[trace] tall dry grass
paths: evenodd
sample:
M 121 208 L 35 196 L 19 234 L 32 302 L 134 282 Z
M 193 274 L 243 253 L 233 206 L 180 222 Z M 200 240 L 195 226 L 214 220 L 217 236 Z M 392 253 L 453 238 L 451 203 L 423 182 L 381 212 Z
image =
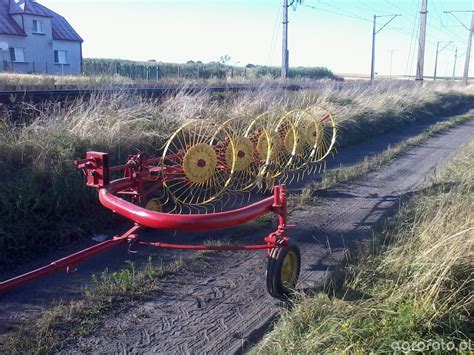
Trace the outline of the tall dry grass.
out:
M 446 353 L 447 345 L 462 350 L 473 336 L 472 319 L 474 308 L 474 217 L 472 208 L 474 204 L 474 140 L 470 145 L 421 192 L 389 224 L 386 229 L 365 245 L 359 254 L 359 263 L 349 268 L 347 278 L 342 287 L 312 296 L 302 296 L 292 311 L 285 312 L 273 331 L 253 350 L 258 353 L 322 353 L 345 352 L 355 353 L 414 352 L 420 351 Z M 440 347 L 445 344 L 444 352 Z
M 116 86 L 131 85 L 136 84 L 132 79 L 120 76 L 90 75 L 82 75 L 78 76 L 68 75 L 27 74 L 16 73 L 0 73 L 0 90 L 19 90 L 32 89 L 42 90 L 68 88 L 95 88 Z
M 443 85 L 418 85 L 403 83 L 369 85 L 349 83 L 317 82 L 317 89 L 308 89 L 296 92 L 263 88 L 258 91 L 212 96 L 206 93 L 190 96 L 182 92 L 177 95 L 160 101 L 145 99 L 120 93 L 114 94 L 98 94 L 88 101 L 80 100 L 67 104 L 52 103 L 41 107 L 28 105 L 24 108 L 29 114 L 26 123 L 13 122 L 11 113 L 5 111 L 0 122 L 0 218 L 0 268 L 10 267 L 19 260 L 34 258 L 49 251 L 117 223 L 117 217 L 113 217 L 98 204 L 96 194 L 84 187 L 83 178 L 72 166 L 73 160 L 84 156 L 85 152 L 90 149 L 109 152 L 113 163 L 122 163 L 130 153 L 144 151 L 151 155 L 158 154 L 166 138 L 187 118 L 197 117 L 220 121 L 230 117 L 253 117 L 267 110 L 280 111 L 320 104 L 333 111 L 341 125 L 338 140 L 340 146 L 348 145 L 428 117 L 451 113 L 471 103 L 474 96 L 474 88 Z

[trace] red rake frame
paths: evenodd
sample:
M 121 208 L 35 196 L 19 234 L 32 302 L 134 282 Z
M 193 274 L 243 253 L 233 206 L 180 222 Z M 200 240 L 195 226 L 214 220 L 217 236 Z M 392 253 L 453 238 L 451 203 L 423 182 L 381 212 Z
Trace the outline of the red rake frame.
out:
M 0 282 L 0 294 L 51 273 L 64 269 L 68 271 L 74 270 L 79 263 L 104 251 L 120 245 L 128 244 L 129 247 L 139 245 L 167 249 L 196 250 L 246 250 L 250 251 L 266 249 L 269 257 L 275 249 L 284 248 L 289 245 L 289 239 L 286 235 L 287 229 L 291 227 L 287 222 L 287 199 L 285 185 L 278 185 L 274 187 L 273 195 L 253 204 L 234 210 L 216 213 L 181 215 L 151 211 L 139 206 L 139 202 L 143 201 L 150 194 L 163 186 L 161 167 L 154 165 L 160 162 L 162 158 L 145 159 L 141 154 L 130 156 L 127 163 L 120 166 L 110 167 L 108 153 L 88 152 L 85 159 L 74 162 L 76 167 L 83 170 L 86 176 L 86 185 L 97 189 L 101 204 L 116 213 L 134 222 L 134 226 L 126 232 L 111 239 L 90 247 L 30 272 L 5 281 Z M 237 226 L 250 221 L 269 213 L 278 214 L 278 228 L 263 239 L 265 244 L 234 246 L 217 246 L 182 244 L 170 244 L 158 242 L 148 242 L 140 241 L 138 232 L 146 227 L 155 229 L 181 231 L 193 231 L 198 232 L 223 229 Z M 124 177 L 111 181 L 109 176 L 120 171 L 124 171 Z M 119 196 L 128 195 L 135 203 L 131 203 Z M 178 171 L 181 167 L 169 166 L 169 172 Z M 152 187 L 146 191 L 144 187 L 148 183 L 152 183 Z

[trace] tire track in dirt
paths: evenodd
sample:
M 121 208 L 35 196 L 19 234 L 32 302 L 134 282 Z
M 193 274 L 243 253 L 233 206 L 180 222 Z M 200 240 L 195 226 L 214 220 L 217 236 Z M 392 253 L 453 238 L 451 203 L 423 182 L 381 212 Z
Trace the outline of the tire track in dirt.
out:
M 213 258 L 203 270 L 197 271 L 193 268 L 195 261 L 190 263 L 185 272 L 174 276 L 163 283 L 163 291 L 147 302 L 135 305 L 118 317 L 107 321 L 97 334 L 77 339 L 64 352 L 74 351 L 151 353 L 233 353 L 242 351 L 246 343 L 253 342 L 277 315 L 281 305 L 265 292 L 265 260 L 263 252 L 248 254 L 227 252 Z M 299 287 L 303 289 L 320 289 L 328 279 L 328 275 L 335 266 L 341 263 L 348 248 L 362 238 L 367 237 L 389 216 L 395 212 L 401 198 L 408 197 L 419 188 L 428 177 L 432 176 L 436 169 L 474 136 L 474 122 L 468 122 L 442 134 L 431 138 L 386 166 L 358 181 L 339 186 L 336 191 L 325 191 L 326 200 L 294 210 L 289 221 L 298 225 L 297 229 L 289 231 L 290 237 L 297 241 L 302 253 L 302 266 Z M 258 239 L 263 235 L 259 231 Z

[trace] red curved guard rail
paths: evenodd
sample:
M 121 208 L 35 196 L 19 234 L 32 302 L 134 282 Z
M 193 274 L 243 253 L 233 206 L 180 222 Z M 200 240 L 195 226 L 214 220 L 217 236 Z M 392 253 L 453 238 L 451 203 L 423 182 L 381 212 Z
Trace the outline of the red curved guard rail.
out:
M 235 210 L 217 213 L 207 214 L 185 215 L 169 214 L 150 211 L 126 201 L 121 198 L 113 195 L 118 192 L 127 189 L 132 182 L 125 178 L 113 181 L 106 187 L 99 189 L 99 200 L 105 207 L 134 222 L 150 228 L 183 231 L 203 231 L 223 229 L 237 226 L 250 221 L 275 210 L 274 204 L 275 200 L 274 196 L 270 197 L 251 205 Z

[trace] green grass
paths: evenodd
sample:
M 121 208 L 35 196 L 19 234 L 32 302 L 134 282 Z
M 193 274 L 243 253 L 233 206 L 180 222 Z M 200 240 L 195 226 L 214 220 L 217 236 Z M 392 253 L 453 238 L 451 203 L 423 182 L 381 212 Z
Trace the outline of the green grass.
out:
M 470 143 L 424 190 L 420 192 L 371 240 L 364 243 L 353 257 L 356 262 L 347 266 L 345 280 L 341 283 L 332 283 L 326 291 L 312 295 L 300 295 L 293 309 L 284 312 L 272 331 L 253 349 L 253 353 L 384 353 L 424 347 L 425 351 L 437 353 L 446 353 L 447 349 L 436 351 L 436 346 L 453 346 L 460 350 L 473 336 L 472 319 L 474 301 L 472 278 L 474 271 L 474 219 L 472 213 L 474 194 L 472 187 L 474 182 L 474 142 Z
M 236 242 L 232 241 L 231 238 L 226 237 L 222 238 L 220 237 L 217 239 L 209 239 L 204 241 L 202 245 L 216 247 L 216 246 L 220 247 L 221 246 L 233 246 L 237 245 Z M 202 251 L 197 251 L 193 256 L 193 260 L 207 261 L 209 256 L 210 256 L 216 253 L 218 251 L 210 250 L 200 250 Z
M 273 213 L 269 213 L 255 219 L 256 222 L 262 225 L 272 225 L 277 221 L 278 217 Z
M 120 313 L 136 301 L 143 300 L 160 290 L 160 280 L 169 274 L 177 271 L 183 267 L 183 261 L 179 259 L 169 264 L 156 266 L 150 258 L 143 268 L 137 269 L 132 262 L 128 262 L 128 266 L 121 270 L 114 272 L 106 270 L 99 275 L 93 275 L 94 286 L 86 289 L 80 299 L 67 302 L 62 302 L 43 312 L 7 335 L 0 336 L 0 348 L 6 350 L 11 354 L 42 354 L 60 351 L 65 344 L 77 337 L 90 335 L 101 326 L 106 319 Z

